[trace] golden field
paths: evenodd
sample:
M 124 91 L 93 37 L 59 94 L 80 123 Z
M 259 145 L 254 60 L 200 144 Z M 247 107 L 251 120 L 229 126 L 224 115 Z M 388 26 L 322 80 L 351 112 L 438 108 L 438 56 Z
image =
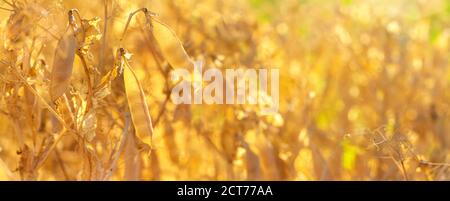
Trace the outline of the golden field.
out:
M 450 0 L 206 0 L 67 0 L 1 0 L 0 6 L 0 180 L 450 180 Z M 202 60 L 207 68 L 279 68 L 279 112 L 268 115 L 262 113 L 259 105 L 238 105 L 174 104 L 169 97 L 174 84 L 169 75 L 178 64 L 189 64 L 194 60 Z

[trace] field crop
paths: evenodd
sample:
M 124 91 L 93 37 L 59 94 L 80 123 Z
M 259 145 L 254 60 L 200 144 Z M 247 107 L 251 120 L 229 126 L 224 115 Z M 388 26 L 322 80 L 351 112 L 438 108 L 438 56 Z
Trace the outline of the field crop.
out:
M 450 0 L 153 0 L 1 0 L 0 6 L 0 180 L 450 180 Z M 170 78 L 173 71 L 181 68 L 192 72 L 195 61 L 202 61 L 205 69 L 279 69 L 279 107 L 276 113 L 264 114 L 261 104 L 175 104 L 171 99 L 171 92 L 178 83 Z

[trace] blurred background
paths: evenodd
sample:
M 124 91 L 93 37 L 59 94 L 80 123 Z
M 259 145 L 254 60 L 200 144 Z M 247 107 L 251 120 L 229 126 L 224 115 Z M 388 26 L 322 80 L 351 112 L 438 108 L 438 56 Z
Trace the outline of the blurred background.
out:
M 2 43 L 0 73 L 0 179 L 5 180 L 450 180 L 450 0 L 207 0 L 94 0 L 88 1 L 8 0 L 0 2 L 1 36 Z M 100 78 L 114 66 L 116 49 L 122 46 L 132 54 L 131 64 L 135 70 L 146 94 L 154 128 L 153 149 L 149 155 L 141 150 L 139 144 L 134 138 L 123 139 L 124 132 L 133 135 L 133 128 L 128 129 L 129 115 L 123 84 L 119 78 L 111 82 L 110 94 L 100 100 L 93 116 L 92 132 L 79 131 L 79 135 L 67 134 L 59 141 L 54 142 L 50 113 L 40 104 L 30 104 L 24 91 L 26 87 L 12 73 L 27 58 L 37 64 L 33 73 L 23 74 L 44 99 L 48 100 L 49 78 L 57 42 L 67 29 L 67 11 L 76 7 L 82 19 L 91 19 L 94 40 L 87 54 L 88 65 L 95 79 Z M 171 68 L 167 61 L 155 51 L 155 45 L 145 28 L 145 17 L 139 13 L 131 22 L 124 41 L 119 41 L 130 13 L 143 7 L 158 14 L 158 18 L 175 32 L 191 59 L 205 61 L 205 67 L 226 68 L 280 68 L 280 108 L 278 114 L 263 115 L 257 105 L 175 105 L 166 97 L 170 82 L 167 77 Z M 83 68 L 79 58 L 75 58 L 70 90 L 83 93 Z M 151 141 L 148 136 L 143 142 Z

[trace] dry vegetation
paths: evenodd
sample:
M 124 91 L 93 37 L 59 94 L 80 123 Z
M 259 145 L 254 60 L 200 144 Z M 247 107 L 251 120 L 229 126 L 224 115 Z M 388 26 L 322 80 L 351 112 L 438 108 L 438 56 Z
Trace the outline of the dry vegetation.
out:
M 50 0 L 2 0 L 0 4 L 1 35 L 0 64 L 0 179 L 7 180 L 450 180 L 450 168 L 450 0 L 345 0 L 341 1 L 275 0 L 133 0 L 54 1 Z M 278 114 L 262 115 L 257 105 L 174 105 L 169 95 L 174 83 L 168 77 L 174 66 L 191 66 L 193 60 L 203 60 L 206 67 L 226 68 L 241 67 L 252 68 L 275 67 L 280 69 L 280 109 Z

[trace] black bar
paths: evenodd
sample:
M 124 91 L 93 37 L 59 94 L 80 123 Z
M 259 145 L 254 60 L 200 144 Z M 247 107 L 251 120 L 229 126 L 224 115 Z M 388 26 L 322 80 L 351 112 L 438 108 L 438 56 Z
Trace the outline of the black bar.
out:
M 449 200 L 450 196 L 450 182 L 332 182 L 296 182 L 276 181 L 272 182 L 264 181 L 232 181 L 228 182 L 214 181 L 198 182 L 200 181 L 140 182 L 73 182 L 0 182 L 0 195 L 13 195 L 18 198 L 25 196 L 36 196 L 42 198 L 55 197 L 66 198 L 66 197 L 83 199 L 86 198 L 100 198 L 103 200 L 109 197 L 128 200 L 155 200 L 152 198 L 162 198 L 172 200 L 303 200 L 307 197 L 318 198 L 331 198 L 365 200 L 368 198 L 387 199 L 394 195 L 405 199 L 414 198 L 424 198 L 427 200 L 434 196 L 440 197 L 444 200 Z M 203 188 L 211 188 L 208 195 Z M 196 193 L 196 195 L 185 195 L 190 193 Z M 252 190 L 255 185 L 256 191 Z M 182 191 L 183 195 L 179 195 Z

